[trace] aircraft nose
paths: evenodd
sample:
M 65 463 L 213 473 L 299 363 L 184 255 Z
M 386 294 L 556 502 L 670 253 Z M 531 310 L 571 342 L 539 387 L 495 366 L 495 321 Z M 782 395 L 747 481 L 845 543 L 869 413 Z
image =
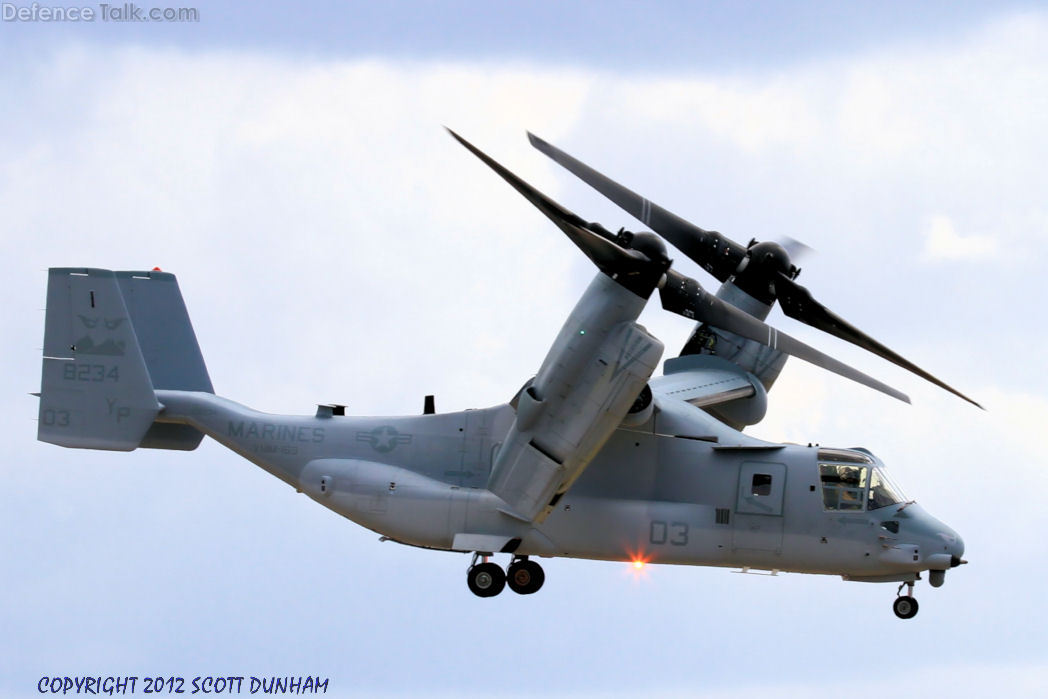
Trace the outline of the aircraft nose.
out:
M 955 533 L 953 533 L 955 540 L 955 542 L 947 548 L 951 556 L 951 567 L 955 567 L 967 563 L 963 558 L 965 548 L 963 539 Z
M 964 540 L 954 531 L 948 527 L 944 527 L 937 535 L 943 541 L 943 545 L 944 552 L 950 555 L 951 561 L 951 567 L 956 567 L 968 562 L 962 559 L 965 549 Z

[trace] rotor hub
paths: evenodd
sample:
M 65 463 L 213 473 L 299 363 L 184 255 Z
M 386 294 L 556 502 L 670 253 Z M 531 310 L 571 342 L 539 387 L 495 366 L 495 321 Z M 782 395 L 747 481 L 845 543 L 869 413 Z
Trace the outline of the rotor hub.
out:
M 763 241 L 755 244 L 749 248 L 748 255 L 750 259 L 749 267 L 754 267 L 769 275 L 780 272 L 788 275 L 793 267 L 789 255 L 783 246 L 775 242 L 769 241 Z
M 777 298 L 775 282 L 782 275 L 791 276 L 793 268 L 789 254 L 782 245 L 771 241 L 751 243 L 745 256 L 735 272 L 735 283 L 739 288 L 765 305 L 772 305 Z
M 633 249 L 642 253 L 654 262 L 665 263 L 669 261 L 665 244 L 658 236 L 650 232 L 638 232 L 632 234 L 629 246 Z

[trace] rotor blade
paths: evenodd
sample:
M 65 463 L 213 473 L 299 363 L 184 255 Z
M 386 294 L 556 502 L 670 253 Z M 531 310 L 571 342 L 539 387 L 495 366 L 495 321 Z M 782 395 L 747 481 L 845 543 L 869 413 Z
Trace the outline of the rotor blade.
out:
M 573 173 L 629 213 L 649 226 L 718 279 L 723 282 L 735 272 L 746 255 L 746 249 L 718 233 L 701 229 L 652 203 L 529 132 L 528 136 L 532 145 Z M 775 277 L 775 291 L 786 315 L 857 345 L 916 374 L 982 409 L 978 403 L 918 367 L 840 318 L 813 299 L 809 291 L 782 273 Z M 791 252 L 802 252 L 805 247 L 795 241 L 788 241 Z
M 659 234 L 720 281 L 724 281 L 733 274 L 746 255 L 746 249 L 718 232 L 704 230 L 666 210 L 616 182 L 533 134 L 528 132 L 529 141 L 536 148 L 577 176 L 621 208 Z
M 666 280 L 660 292 L 663 307 L 668 310 L 760 343 L 862 384 L 905 402 L 911 403 L 907 395 L 781 332 L 707 292 L 694 280 L 670 269 L 666 274 Z
M 814 249 L 802 242 L 787 235 L 780 235 L 774 240 L 785 249 L 792 263 L 796 265 L 800 260 L 814 252 Z
M 446 129 L 454 138 L 496 172 L 561 229 L 598 267 L 604 273 L 632 292 L 645 299 L 650 296 L 668 265 L 655 263 L 642 253 L 624 248 L 600 232 L 592 230 L 587 222 L 533 187 L 450 129 Z
M 943 382 L 852 325 L 814 299 L 808 289 L 780 273 L 775 282 L 776 295 L 785 314 L 806 324 L 854 344 L 915 374 L 974 405 L 985 410 L 980 404 Z

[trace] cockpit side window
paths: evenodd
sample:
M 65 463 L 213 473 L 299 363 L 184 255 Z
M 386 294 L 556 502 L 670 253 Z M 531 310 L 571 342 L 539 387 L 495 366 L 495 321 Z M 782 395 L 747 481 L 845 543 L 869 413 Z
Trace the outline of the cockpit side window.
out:
M 906 499 L 899 488 L 878 468 L 874 468 L 871 476 L 867 507 L 867 509 L 872 510 L 902 502 Z
M 860 511 L 864 509 L 864 502 L 866 498 L 866 488 L 869 469 L 864 466 L 859 466 L 852 464 L 830 464 L 823 463 L 819 464 L 824 506 L 826 510 L 843 511 Z

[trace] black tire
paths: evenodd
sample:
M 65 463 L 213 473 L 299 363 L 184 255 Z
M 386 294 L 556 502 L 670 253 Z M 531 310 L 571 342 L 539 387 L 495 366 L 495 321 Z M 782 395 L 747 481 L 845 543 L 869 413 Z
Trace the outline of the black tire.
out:
M 488 562 L 471 567 L 467 574 L 467 584 L 472 593 L 480 597 L 492 597 L 497 595 L 504 589 L 506 582 L 506 576 L 502 569 L 494 563 Z
M 896 616 L 902 619 L 908 619 L 913 618 L 917 614 L 919 607 L 917 600 L 909 596 L 902 596 L 897 598 L 893 604 L 893 610 Z
M 542 586 L 545 580 L 544 571 L 538 563 L 528 560 L 514 562 L 508 569 L 507 580 L 510 589 L 519 594 L 525 595 L 537 592 Z

